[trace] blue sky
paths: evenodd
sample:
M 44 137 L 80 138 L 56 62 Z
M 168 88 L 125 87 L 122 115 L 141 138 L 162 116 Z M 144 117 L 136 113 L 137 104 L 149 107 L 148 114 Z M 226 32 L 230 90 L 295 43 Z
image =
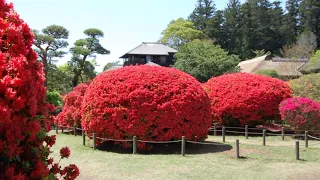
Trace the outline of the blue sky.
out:
M 40 30 L 49 25 L 55 24 L 64 26 L 70 31 L 69 42 L 70 48 L 77 39 L 85 37 L 82 32 L 88 28 L 97 28 L 102 30 L 105 35 L 101 40 L 101 44 L 106 48 L 111 51 L 111 55 L 97 56 L 97 61 L 99 65 L 96 69 L 99 73 L 106 63 L 119 60 L 119 57 L 143 42 L 152 42 L 156 41 L 161 37 L 161 33 L 167 26 L 170 21 L 181 17 L 186 18 L 193 10 L 195 6 L 196 0 L 8 0 L 14 3 L 15 9 L 31 28 Z M 216 9 L 224 9 L 227 5 L 228 0 L 215 0 Z M 69 55 L 59 61 L 58 64 L 65 64 L 70 57 Z

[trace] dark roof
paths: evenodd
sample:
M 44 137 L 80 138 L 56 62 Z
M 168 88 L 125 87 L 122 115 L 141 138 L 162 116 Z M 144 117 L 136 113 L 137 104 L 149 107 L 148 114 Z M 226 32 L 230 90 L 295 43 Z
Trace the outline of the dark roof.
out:
M 169 53 L 175 53 L 178 51 L 174 49 L 163 44 L 155 42 L 144 42 L 138 46 L 125 54 L 119 58 L 124 58 L 128 56 L 129 55 L 169 55 Z

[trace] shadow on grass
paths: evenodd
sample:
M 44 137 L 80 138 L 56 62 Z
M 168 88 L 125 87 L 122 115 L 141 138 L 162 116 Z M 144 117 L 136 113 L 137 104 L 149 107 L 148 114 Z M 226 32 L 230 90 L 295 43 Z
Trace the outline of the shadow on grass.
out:
M 210 145 L 196 144 L 186 143 L 186 154 L 201 154 L 214 153 L 227 151 L 232 149 L 232 145 L 218 143 L 214 142 L 216 143 L 214 145 L 208 144 Z M 164 155 L 181 154 L 181 142 L 177 142 L 179 143 L 158 144 L 148 144 L 151 149 L 149 150 L 144 150 L 138 149 L 138 154 L 151 155 L 161 154 Z M 111 142 L 106 142 L 103 144 L 96 148 L 102 151 L 104 151 L 113 152 L 123 154 L 132 154 L 133 151 L 132 148 L 133 147 L 125 148 L 118 144 L 115 144 Z

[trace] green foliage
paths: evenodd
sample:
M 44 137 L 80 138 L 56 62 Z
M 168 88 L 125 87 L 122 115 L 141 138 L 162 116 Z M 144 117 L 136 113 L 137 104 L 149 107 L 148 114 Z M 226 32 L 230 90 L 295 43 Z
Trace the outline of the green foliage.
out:
M 56 106 L 61 106 L 63 105 L 63 101 L 61 97 L 59 92 L 57 91 L 48 91 L 47 94 L 47 102 L 48 102 L 55 105 Z
M 271 54 L 271 52 L 270 51 L 266 52 L 264 51 L 266 50 L 250 50 L 257 56 L 255 57 L 260 57 L 266 55 L 267 55 L 267 56 Z
M 208 23 L 213 16 L 216 10 L 214 2 L 211 0 L 198 0 L 196 6 L 194 10 L 189 17 L 189 18 L 194 24 L 197 29 L 205 32 L 206 30 L 207 32 Z
M 175 54 L 176 59 L 175 67 L 185 72 L 190 74 L 196 78 L 201 82 L 205 82 L 212 77 L 221 75 L 228 72 L 233 72 L 238 70 L 237 65 L 239 61 L 238 57 L 234 55 L 228 55 L 228 53 L 219 46 L 214 45 L 209 41 L 194 40 L 194 41 L 180 47 L 179 52 Z
M 106 49 L 100 44 L 99 39 L 100 38 L 102 38 L 104 34 L 101 30 L 93 28 L 90 28 L 86 30 L 85 29 L 84 34 L 88 36 L 87 38 L 78 40 L 74 43 L 74 47 L 71 48 L 70 51 L 72 53 L 72 57 L 68 64 L 70 67 L 73 74 L 72 82 L 72 86 L 75 87 L 79 84 L 80 81 L 83 82 L 92 80 L 96 75 L 95 68 L 96 63 L 93 63 L 93 61 L 90 61 L 89 57 L 91 57 L 95 58 L 97 54 L 105 55 L 110 54 L 110 51 Z M 87 79 L 83 78 L 86 77 Z
M 304 32 L 299 36 L 297 41 L 296 44 L 295 44 L 291 46 L 284 46 L 282 49 L 282 54 L 284 57 L 291 58 L 307 58 L 311 57 L 315 50 L 317 46 L 317 38 L 315 34 L 313 32 L 307 31 L 308 32 Z
M 316 73 L 314 74 L 310 74 L 301 76 L 300 78 L 289 81 L 290 86 L 293 92 L 294 97 L 295 96 L 302 97 L 307 97 L 314 100 L 318 102 L 320 102 L 320 90 L 319 92 L 320 86 L 320 73 Z
M 196 39 L 202 39 L 205 37 L 204 33 L 199 30 L 196 29 L 194 25 L 191 21 L 185 20 L 183 18 L 179 18 L 179 19 L 171 21 L 167 28 L 162 32 L 162 36 L 160 40 L 160 42 L 168 45 L 172 47 L 177 49 L 182 45 L 192 41 Z
M 70 66 L 66 64 L 66 65 L 59 66 L 53 65 L 49 65 L 48 74 L 47 78 L 48 86 L 47 88 L 49 92 L 53 92 L 56 91 L 62 93 L 60 94 L 65 94 L 71 91 L 72 89 L 72 72 Z
M 279 73 L 278 75 L 277 71 L 270 69 L 262 69 L 260 70 L 259 70 L 255 73 L 258 74 L 263 75 L 275 78 L 279 78 Z
M 110 62 L 105 65 L 103 69 L 103 71 L 104 71 L 112 67 L 117 65 L 119 62 L 120 61 L 113 61 L 115 62 Z

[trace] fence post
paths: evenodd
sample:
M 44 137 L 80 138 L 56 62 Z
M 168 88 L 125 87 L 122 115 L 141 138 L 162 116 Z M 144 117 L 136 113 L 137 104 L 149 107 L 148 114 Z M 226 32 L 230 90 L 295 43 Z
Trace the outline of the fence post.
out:
M 136 154 L 137 152 L 137 137 L 135 136 L 133 136 L 133 154 Z
M 296 151 L 296 160 L 299 160 L 300 159 L 299 154 L 299 141 L 296 141 L 295 147 Z
M 76 126 L 74 126 L 74 136 L 76 136 Z
M 82 138 L 83 142 L 83 146 L 85 146 L 85 133 L 83 129 L 82 130 L 82 136 L 83 140 Z
M 236 158 L 239 159 L 240 157 L 239 144 L 239 139 L 237 139 L 236 142 Z
M 281 132 L 282 139 L 284 142 L 284 137 L 285 131 L 283 126 Z
M 248 138 L 248 125 L 245 125 L 245 136 L 247 140 Z
M 214 136 L 217 136 L 217 123 L 214 123 Z
M 305 131 L 305 138 L 304 136 L 305 142 L 305 146 L 307 149 L 308 145 L 308 131 Z
M 226 132 L 225 127 L 222 127 L 222 132 L 223 142 L 225 142 L 225 134 Z
M 266 144 L 266 130 L 263 130 L 263 146 L 267 145 Z
M 96 150 L 96 133 L 93 133 L 93 149 Z
M 59 127 L 57 123 L 55 127 L 56 129 L 56 134 L 58 134 L 58 131 Z
M 184 156 L 185 156 L 185 147 L 186 143 L 185 136 L 182 136 L 181 150 L 181 155 Z

